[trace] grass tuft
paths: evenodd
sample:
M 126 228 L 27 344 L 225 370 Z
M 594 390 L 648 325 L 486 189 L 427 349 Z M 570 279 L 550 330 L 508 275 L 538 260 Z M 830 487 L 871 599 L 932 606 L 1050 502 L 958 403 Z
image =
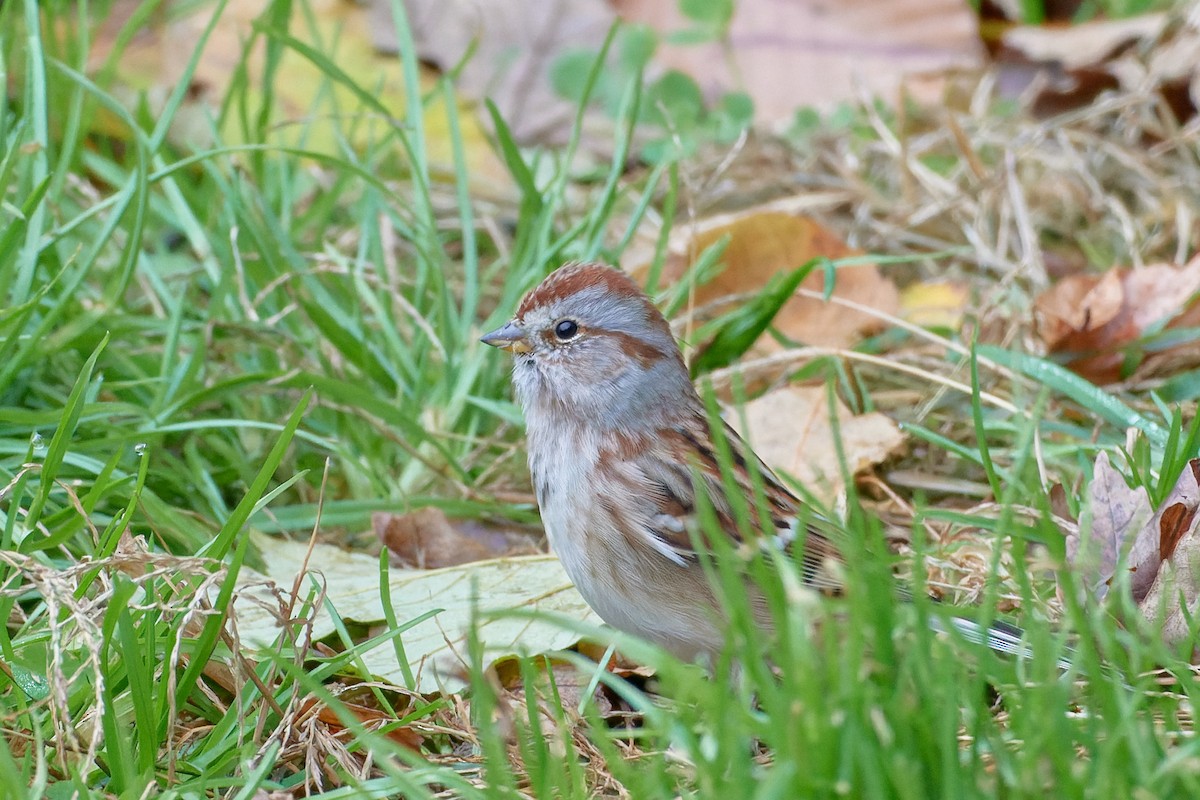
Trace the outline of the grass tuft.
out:
M 1092 268 L 1186 256 L 1197 205 L 1196 129 L 1166 126 L 1160 97 L 1122 94 L 1067 118 L 1037 123 L 997 107 L 985 82 L 953 117 L 893 116 L 871 104 L 822 122 L 791 143 L 750 135 L 734 146 L 689 142 L 699 154 L 632 169 L 648 94 L 638 74 L 613 97 L 612 159 L 593 181 L 580 180 L 581 124 L 564 150 L 521 148 L 493 106 L 491 144 L 509 174 L 508 194 L 477 192 L 468 128 L 449 79 L 423 81 L 400 0 L 391 2 L 405 75 L 400 104 L 340 65 L 345 42 L 321 26 L 308 3 L 273 0 L 257 18 L 213 107 L 195 107 L 187 91 L 230 3 L 215 2 L 173 88 L 157 106 L 119 85 L 117 66 L 139 27 L 164 5 L 143 3 L 100 60 L 94 51 L 107 3 L 0 3 L 0 66 L 10 93 L 0 108 L 0 707 L 0 789 L 6 796 L 255 797 L 270 791 L 325 797 L 966 797 L 1080 795 L 1197 796 L 1194 671 L 1153 635 L 1053 591 L 1063 547 L 1045 493 L 1059 481 L 1078 510 L 1095 450 L 1125 448 L 1132 479 L 1160 498 L 1197 450 L 1196 380 L 1135 363 L 1124 385 L 1098 388 L 1037 353 L 1029 310 L 1058 256 L 1083 253 Z M 467 650 L 468 692 L 427 697 L 368 675 L 362 654 L 382 645 L 404 658 L 404 633 L 426 615 L 371 630 L 339 613 L 314 578 L 280 589 L 267 609 L 280 627 L 275 652 L 250 651 L 227 616 L 240 569 L 257 561 L 251 532 L 318 537 L 360 547 L 372 513 L 436 505 L 460 517 L 536 518 L 521 455 L 521 416 L 509 398 L 507 365 L 476 340 L 551 268 L 571 257 L 617 261 L 640 241 L 651 244 L 650 280 L 672 314 L 687 312 L 687 282 L 657 287 L 672 227 L 715 207 L 745 207 L 799 184 L 830 200 L 814 212 L 903 283 L 948 275 L 971 285 L 977 300 L 965 332 L 931 332 L 888 318 L 889 333 L 852 350 L 805 348 L 736 363 L 707 375 L 716 393 L 782 372 L 820 381 L 902 421 L 914 439 L 910 455 L 862 484 L 846 505 L 847 596 L 830 600 L 803 591 L 793 563 L 763 554 L 747 566 L 763 585 L 777 635 L 757 631 L 730 552 L 707 565 L 731 607 L 730 643 L 712 675 L 641 642 L 571 620 L 557 620 L 653 670 L 603 669 L 579 651 L 522 659 L 506 674 L 476 642 Z M 1033 656 L 1013 661 L 929 625 L 946 611 L 928 593 L 1021 621 Z M 288 117 L 279 98 L 293 64 L 317 74 L 310 114 Z M 614 28 L 581 84 L 578 123 L 601 78 Z M 338 621 L 334 637 L 313 643 L 309 621 L 318 607 Z M 430 119 L 445 119 L 446 159 L 434 158 Z M 723 256 L 718 242 L 692 273 L 709 273 Z M 758 497 L 739 510 L 751 525 Z M 896 568 L 914 602 L 890 581 Z

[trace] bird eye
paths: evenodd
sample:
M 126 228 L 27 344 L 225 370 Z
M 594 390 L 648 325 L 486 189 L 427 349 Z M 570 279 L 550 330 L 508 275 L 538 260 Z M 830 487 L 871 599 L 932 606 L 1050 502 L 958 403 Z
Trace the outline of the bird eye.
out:
M 558 322 L 554 327 L 555 334 L 559 340 L 565 341 L 574 337 L 578 332 L 578 324 L 572 320 L 565 319 Z

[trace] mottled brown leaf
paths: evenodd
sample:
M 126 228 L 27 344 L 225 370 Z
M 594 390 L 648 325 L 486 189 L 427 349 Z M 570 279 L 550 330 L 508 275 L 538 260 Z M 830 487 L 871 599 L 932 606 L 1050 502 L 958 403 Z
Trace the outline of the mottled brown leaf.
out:
M 1195 326 L 1200 316 L 1197 294 L 1200 290 L 1200 255 L 1183 266 L 1159 264 L 1136 269 L 1114 269 L 1099 275 L 1074 275 L 1060 281 L 1038 297 L 1034 304 L 1038 332 L 1049 352 L 1065 356 L 1071 369 L 1097 384 L 1119 380 L 1126 355 L 1123 349 L 1159 325 L 1178 328 Z M 1162 357 L 1185 344 L 1157 354 Z
M 536 552 L 531 540 L 513 531 L 493 528 L 474 520 L 451 521 L 439 508 L 427 507 L 405 514 L 376 513 L 371 518 L 376 534 L 398 564 L 425 569 L 436 569 L 504 556 Z
M 1090 104 L 1100 93 L 1112 90 L 1145 93 L 1159 91 L 1180 123 L 1187 122 L 1195 113 L 1195 101 L 1200 91 L 1200 28 L 1194 22 L 1182 24 L 1167 13 L 1148 13 L 1120 19 L 1100 19 L 1056 25 L 1020 25 L 1007 27 L 996 50 L 1000 94 L 1012 98 L 1022 96 L 1030 102 L 1031 110 L 1038 115 L 1061 114 Z
M 1196 514 L 1196 508 L 1190 508 L 1178 502 L 1164 510 L 1160 523 L 1159 559 L 1163 561 L 1169 560 L 1173 555 L 1179 541 L 1191 526 Z
M 1146 596 L 1158 575 L 1159 569 L 1164 560 L 1163 536 L 1167 535 L 1175 540 L 1170 549 L 1174 551 L 1180 538 L 1193 524 L 1197 508 L 1200 504 L 1200 485 L 1195 468 L 1183 469 L 1175 485 L 1159 507 L 1153 518 L 1138 530 L 1131 546 L 1127 561 L 1132 572 L 1130 587 L 1134 601 L 1140 603 Z
M 732 214 L 715 216 L 679 230 L 668 245 L 668 255 L 661 279 L 668 284 L 680 279 L 698 254 L 724 237 L 730 238 L 721 259 L 724 269 L 711 280 L 695 289 L 694 304 L 698 308 L 730 296 L 742 296 L 762 290 L 774 276 L 801 267 L 814 258 L 838 259 L 862 254 L 846 244 L 838 235 L 811 218 L 778 210 L 773 204 Z M 774 327 L 791 339 L 815 346 L 846 347 L 887 326 L 878 316 L 809 297 L 797 296 L 787 302 L 773 320 Z M 838 269 L 834 296 L 894 316 L 900 309 L 899 292 L 895 284 L 872 263 Z M 801 289 L 821 292 L 825 278 L 822 270 L 814 270 L 801 284 Z M 775 352 L 783 348 L 768 332 L 760 337 L 754 348 L 760 353 Z M 644 274 L 649 264 L 635 265 L 631 271 L 635 278 Z
M 1170 559 L 1163 561 L 1148 592 L 1138 605 L 1145 619 L 1151 624 L 1160 629 L 1163 640 L 1171 646 L 1187 640 L 1192 636 L 1191 622 L 1200 610 L 1200 536 L 1196 533 L 1200 524 L 1200 515 L 1193 515 L 1190 525 L 1179 538 Z M 1197 649 L 1193 646 L 1193 659 Z

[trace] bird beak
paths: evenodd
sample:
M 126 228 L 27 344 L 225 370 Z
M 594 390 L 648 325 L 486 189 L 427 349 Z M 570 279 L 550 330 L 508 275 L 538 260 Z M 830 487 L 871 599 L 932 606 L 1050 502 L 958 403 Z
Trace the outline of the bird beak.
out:
M 503 326 L 483 336 L 480 341 L 491 346 L 496 347 L 514 354 L 521 354 L 528 353 L 532 350 L 525 331 L 513 320 Z

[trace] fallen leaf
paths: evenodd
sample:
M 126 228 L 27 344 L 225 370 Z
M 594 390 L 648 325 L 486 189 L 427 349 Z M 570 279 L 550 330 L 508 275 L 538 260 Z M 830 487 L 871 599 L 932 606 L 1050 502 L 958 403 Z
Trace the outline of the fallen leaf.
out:
M 1193 461 L 1181 474 L 1175 485 L 1149 521 L 1136 531 L 1128 558 L 1129 567 L 1132 573 L 1130 587 L 1135 602 L 1142 602 L 1155 579 L 1161 565 L 1173 553 L 1182 533 L 1178 529 L 1182 523 L 1190 526 L 1200 504 L 1200 484 L 1198 480 L 1197 462 Z
M 411 688 L 419 692 L 458 691 L 466 686 L 464 664 L 469 626 L 473 618 L 477 621 L 474 630 L 488 659 L 514 654 L 533 654 L 564 649 L 578 642 L 579 635 L 551 622 L 492 615 L 488 612 L 516 609 L 557 614 L 594 625 L 600 622 L 574 588 L 555 556 L 541 555 L 496 559 L 434 570 L 390 569 L 387 579 L 395 616 L 402 624 L 437 609 L 434 615 L 402 633 L 403 648 L 416 682 Z M 342 618 L 369 624 L 385 620 L 378 587 L 379 561 L 375 556 L 317 543 L 307 561 L 308 544 L 271 537 L 255 536 L 268 570 L 265 575 L 243 567 L 238 578 L 239 591 L 233 607 L 241 642 L 254 647 L 273 649 L 279 635 L 278 604 L 269 588 L 272 584 L 289 590 L 298 575 L 308 568 L 310 579 L 300 582 L 302 598 L 312 589 L 312 580 L 325 587 L 327 600 Z M 365 665 L 376 677 L 404 686 L 404 676 L 391 640 L 362 653 Z M 335 625 L 325 604 L 313 611 L 313 639 L 320 639 L 334 632 Z
M 1149 13 L 1118 19 L 1099 19 L 1081 23 L 1073 21 L 1055 25 L 1013 25 L 1003 33 L 996 56 L 1001 96 L 1012 98 L 1026 96 L 1034 114 L 1045 118 L 1089 105 L 1103 92 L 1111 90 L 1144 93 L 1156 91 L 1163 95 L 1180 124 L 1194 116 L 1200 95 L 1200 17 L 1192 14 Z
M 923 281 L 906 287 L 900 294 L 899 309 L 901 317 L 912 324 L 927 328 L 947 328 L 958 331 L 970 296 L 969 287 L 963 283 L 944 281 L 929 282 Z
M 543 692 L 539 691 L 539 706 L 549 721 L 554 721 L 555 709 L 572 710 L 578 708 L 588 688 L 592 688 L 591 698 L 601 718 L 610 716 L 614 709 L 614 699 L 601 681 L 592 686 L 593 670 L 582 671 L 572 663 L 553 659 L 537 659 L 533 666 L 545 677 L 549 665 L 549 678 L 553 681 L 559 702 L 551 704 Z M 493 666 L 500 687 L 511 693 L 516 701 L 515 706 L 520 707 L 524 705 L 524 678 L 519 660 L 514 659 L 502 659 Z
M 1175 485 L 1156 510 L 1152 509 L 1145 489 L 1130 489 L 1121 475 L 1112 465 L 1107 454 L 1102 451 L 1096 458 L 1086 506 L 1091 525 L 1084 524 L 1066 534 L 1066 552 L 1068 565 L 1084 583 L 1082 600 L 1105 598 L 1122 558 L 1130 571 L 1129 588 L 1135 603 L 1140 603 L 1148 592 L 1162 562 L 1182 535 L 1180 528 L 1190 526 L 1200 504 L 1200 462 L 1195 462 L 1182 472 Z
M 680 231 L 668 244 L 668 256 L 660 279 L 665 285 L 679 281 L 696 256 L 727 235 L 730 239 L 721 259 L 725 268 L 710 281 L 695 288 L 694 302 L 698 308 L 723 298 L 758 292 L 776 275 L 795 269 L 818 257 L 837 259 L 862 255 L 813 219 L 771 209 L 756 209 L 712 217 Z M 774 327 L 790 339 L 817 346 L 846 347 L 887 326 L 878 316 L 815 299 L 797 296 L 787 302 L 774 320 Z M 899 291 L 872 263 L 838 268 L 834 296 L 893 316 L 899 309 Z M 824 271 L 815 269 L 803 282 L 800 288 L 820 292 L 824 285 Z M 768 333 L 758 339 L 757 352 L 768 353 L 783 349 Z M 649 265 L 644 263 L 630 270 L 636 276 L 645 276 Z
M 1196 515 L 1197 508 L 1178 503 L 1167 508 L 1164 512 L 1160 521 L 1159 556 L 1159 561 L 1167 561 L 1172 557 L 1180 540 L 1190 528 Z
M 343 699 L 340 704 L 368 729 L 377 729 L 397 721 L 395 717 L 378 709 L 347 701 Z M 334 732 L 345 731 L 346 727 L 337 711 L 314 697 L 310 697 L 302 703 L 296 715 L 303 716 L 316 709 L 317 717 Z M 410 726 L 392 727 L 385 735 L 387 738 L 413 752 L 419 752 L 424 738 Z
M 979 41 L 976 16 L 968 3 L 957 0 L 793 0 L 741 0 L 735 6 L 727 37 L 723 40 L 663 47 L 655 58 L 660 63 L 694 77 L 710 101 L 729 91 L 746 91 L 754 101 L 757 123 L 769 125 L 790 121 L 799 106 L 830 107 L 846 101 L 857 102 L 862 92 L 893 99 L 901 85 L 928 102 L 940 99 L 943 75 L 952 70 L 982 68 L 983 49 Z M 613 0 L 618 13 L 626 20 L 648 24 L 665 35 L 690 28 L 677 3 L 658 0 Z
M 1065 546 L 1067 567 L 1073 572 L 1078 585 L 1080 602 L 1102 601 L 1107 594 L 1122 554 L 1123 544 L 1133 531 L 1141 530 L 1153 516 L 1148 497 L 1143 489 L 1131 489 L 1120 472 L 1113 467 L 1107 453 L 1102 451 L 1096 458 L 1081 523 L 1066 531 Z M 1063 599 L 1063 581 L 1058 584 L 1059 599 Z
M 1200 525 L 1200 517 L 1193 510 L 1188 526 L 1174 542 L 1170 557 L 1163 560 L 1147 593 L 1138 605 L 1145 619 L 1161 632 L 1164 641 L 1171 646 L 1192 638 L 1192 622 L 1200 608 L 1200 536 L 1196 533 Z M 1199 650 L 1193 645 L 1193 660 Z
M 1192 637 L 1192 621 L 1200 607 L 1200 537 L 1197 533 L 1200 523 L 1200 459 L 1192 459 L 1184 469 L 1170 495 L 1165 500 L 1158 515 L 1158 525 L 1140 533 L 1139 538 L 1145 537 L 1141 549 L 1153 551 L 1153 581 L 1139 598 L 1137 591 L 1134 596 L 1145 619 L 1160 629 L 1165 642 L 1173 645 Z M 1200 650 L 1193 647 L 1193 659 Z M 1145 576 L 1138 576 L 1145 585 Z
M 1067 357 L 1067 366 L 1095 383 L 1106 383 L 1121 379 L 1127 353 L 1122 350 L 1161 325 L 1171 329 L 1200 325 L 1200 305 L 1196 301 L 1200 286 L 1200 255 L 1181 267 L 1162 264 L 1151 265 L 1138 269 L 1112 269 L 1101 275 L 1074 275 L 1060 281 L 1036 299 L 1034 309 L 1038 332 L 1049 352 Z M 1160 357 L 1173 350 L 1159 351 Z
M 740 415 L 731 415 L 730 423 L 747 441 L 768 466 L 790 475 L 815 494 L 828 500 L 836 498 L 845 486 L 831 419 L 826 388 L 789 386 L 765 394 L 746 404 L 744 412 L 745 430 Z M 899 453 L 907 439 L 890 418 L 876 412 L 855 416 L 840 401 L 835 403 L 839 434 L 847 472 L 853 477 Z
M 404 0 L 416 52 L 423 62 L 455 76 L 455 88 L 471 101 L 492 100 L 518 144 L 565 144 L 571 135 L 578 104 L 555 91 L 551 79 L 551 64 L 571 50 L 597 49 L 617 18 L 605 0 Z M 398 53 L 391 0 L 370 0 L 371 32 L 374 48 L 381 53 Z
M 1006 31 L 1003 37 L 1004 44 L 1034 62 L 1056 63 L 1068 70 L 1083 68 L 1104 62 L 1134 42 L 1159 36 L 1167 23 L 1167 14 L 1144 14 L 1117 20 L 1101 19 L 1078 23 L 1047 25 L 1022 25 L 1013 27 Z
M 372 515 L 372 526 L 381 542 L 394 558 L 394 564 L 422 569 L 435 569 L 504 556 L 537 552 L 530 539 L 517 536 L 514 532 L 489 527 L 475 520 L 459 520 L 452 522 L 440 508 L 426 507 L 406 514 L 396 514 L 379 512 Z
M 1089 337 L 1094 338 L 1099 330 L 1110 324 L 1118 315 L 1124 302 L 1124 293 L 1119 270 L 1110 270 L 1097 279 L 1095 275 L 1072 275 L 1059 282 L 1050 290 L 1042 294 L 1034 305 L 1038 315 L 1039 335 L 1051 350 L 1082 349 L 1078 343 L 1086 344 Z
M 1158 629 L 1167 644 L 1176 644 L 1191 634 L 1190 620 L 1200 607 L 1200 534 L 1200 458 L 1190 461 L 1167 496 L 1153 512 L 1144 489 L 1130 489 L 1103 451 L 1097 457 L 1085 507 L 1091 523 L 1065 528 L 1067 565 L 1080 583 L 1082 602 L 1104 601 L 1122 563 L 1129 569 L 1128 591 L 1143 617 Z M 1060 578 L 1058 590 L 1061 600 L 1064 586 Z

